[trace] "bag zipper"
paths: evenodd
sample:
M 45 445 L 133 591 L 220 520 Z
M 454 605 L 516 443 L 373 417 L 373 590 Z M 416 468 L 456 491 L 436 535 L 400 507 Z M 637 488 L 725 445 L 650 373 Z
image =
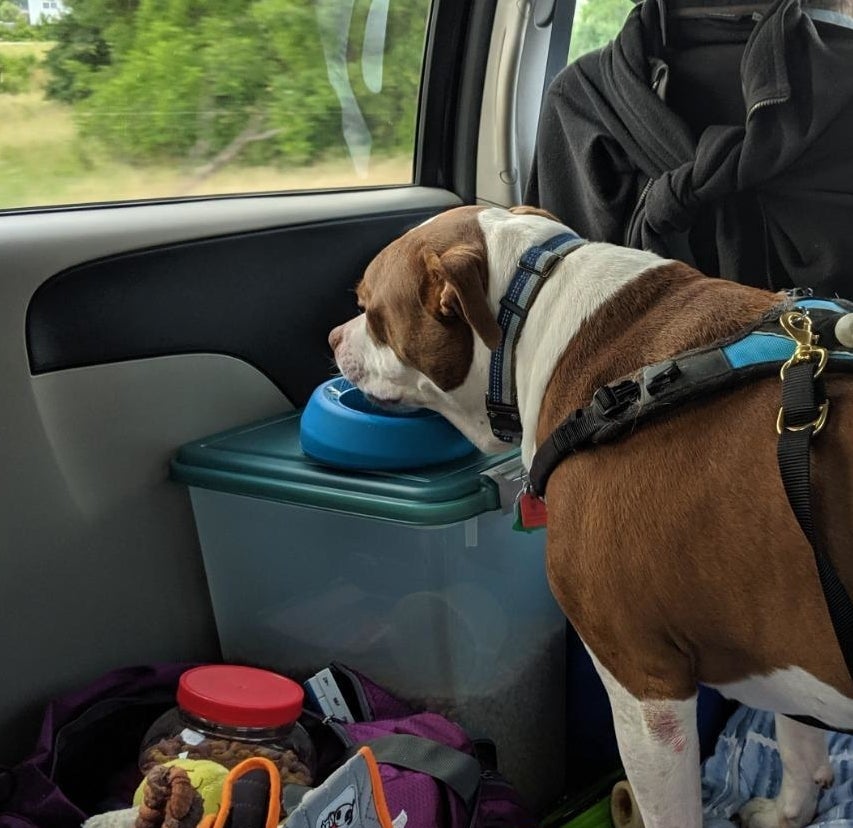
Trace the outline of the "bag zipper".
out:
M 354 740 L 350 737 L 346 728 L 346 723 L 336 717 L 329 715 L 323 716 L 310 709 L 303 709 L 302 716 L 320 723 L 331 730 L 341 743 L 344 749 L 349 749 L 355 745 Z

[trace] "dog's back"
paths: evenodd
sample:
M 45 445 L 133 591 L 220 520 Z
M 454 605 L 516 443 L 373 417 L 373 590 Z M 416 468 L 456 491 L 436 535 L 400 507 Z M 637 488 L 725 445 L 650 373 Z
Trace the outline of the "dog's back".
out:
M 769 378 L 679 408 L 618 441 L 569 458 L 558 467 L 549 484 L 548 568 L 554 592 L 587 645 L 621 685 L 637 697 L 688 698 L 698 682 L 718 686 L 731 695 L 755 706 L 815 716 L 839 727 L 853 727 L 853 686 L 829 619 L 812 552 L 787 502 L 777 464 L 775 426 L 781 391 L 779 378 Z M 704 277 L 682 264 L 667 264 L 636 279 L 587 321 L 559 362 L 541 407 L 538 443 L 573 409 L 586 404 L 595 389 L 650 363 L 735 335 L 782 303 L 779 295 Z M 853 376 L 838 373 L 826 375 L 831 408 L 826 428 L 812 444 L 816 520 L 846 587 L 853 590 L 853 561 L 847 551 L 853 531 L 853 450 L 845 436 L 853 433 Z

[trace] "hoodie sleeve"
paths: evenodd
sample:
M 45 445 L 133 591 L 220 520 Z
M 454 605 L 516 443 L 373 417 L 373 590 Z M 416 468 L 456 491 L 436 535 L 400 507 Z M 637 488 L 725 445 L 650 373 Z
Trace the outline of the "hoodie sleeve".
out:
M 576 232 L 592 240 L 624 244 L 626 231 L 642 185 L 640 173 L 627 157 L 625 152 L 604 126 L 596 110 L 594 76 L 598 71 L 598 64 L 608 47 L 584 55 L 557 75 L 548 90 L 541 112 L 533 162 L 524 203 L 550 210 Z

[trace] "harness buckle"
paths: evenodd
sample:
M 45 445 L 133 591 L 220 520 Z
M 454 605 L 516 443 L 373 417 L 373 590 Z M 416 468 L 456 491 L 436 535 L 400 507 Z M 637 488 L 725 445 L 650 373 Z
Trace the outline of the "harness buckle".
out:
M 827 420 L 829 405 L 829 400 L 827 400 L 819 406 L 819 413 L 816 419 L 806 424 L 794 426 L 785 425 L 784 420 L 785 419 L 784 408 L 780 407 L 777 417 L 776 426 L 777 434 L 782 435 L 783 429 L 792 432 L 799 432 L 807 429 L 813 427 L 812 437 L 817 436 L 823 428 Z
M 535 248 L 526 252 L 517 262 L 517 268 L 526 272 L 538 275 L 543 278 L 546 278 L 555 265 L 565 257 L 553 251 L 540 248 Z M 535 256 L 531 255 L 534 251 L 538 251 Z
M 487 415 L 492 433 L 504 442 L 514 442 L 522 432 L 519 409 L 515 405 L 498 402 L 489 399 L 487 394 L 486 399 Z
M 799 311 L 788 311 L 780 317 L 780 324 L 784 330 L 797 344 L 794 353 L 782 366 L 780 370 L 780 379 L 785 380 L 787 368 L 800 363 L 817 361 L 818 365 L 814 375 L 815 380 L 822 373 L 828 361 L 829 353 L 827 348 L 816 345 L 818 338 L 812 331 L 812 320 L 808 315 Z
M 640 387 L 638 383 L 632 380 L 624 380 L 618 384 L 609 386 L 603 386 L 596 390 L 592 398 L 592 402 L 600 411 L 603 416 L 610 417 L 623 411 L 626 407 L 639 398 L 640 394 Z
M 680 376 L 681 370 L 677 363 L 672 359 L 664 364 L 652 375 L 646 380 L 646 389 L 652 396 L 656 395 L 673 382 Z

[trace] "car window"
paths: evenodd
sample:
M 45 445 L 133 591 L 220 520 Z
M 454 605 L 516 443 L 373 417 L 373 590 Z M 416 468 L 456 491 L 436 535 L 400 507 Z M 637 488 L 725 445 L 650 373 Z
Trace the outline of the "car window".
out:
M 632 0 L 581 0 L 576 4 L 568 58 L 569 63 L 581 55 L 605 45 L 618 33 L 628 13 L 635 5 Z
M 430 0 L 54 0 L 26 5 L 26 0 L 0 0 L 0 209 L 50 205 L 232 193 L 358 187 L 412 182 L 416 116 Z

